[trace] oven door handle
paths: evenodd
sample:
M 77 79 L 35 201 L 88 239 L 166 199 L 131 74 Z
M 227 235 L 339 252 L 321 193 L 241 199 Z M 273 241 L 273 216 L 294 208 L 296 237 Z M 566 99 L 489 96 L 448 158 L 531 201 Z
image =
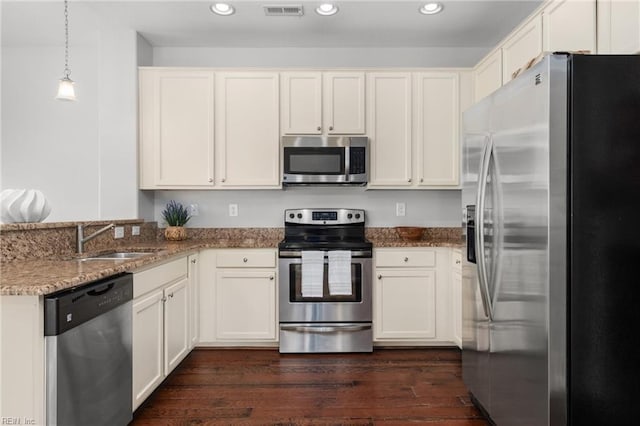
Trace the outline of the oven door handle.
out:
M 307 326 L 295 325 L 296 326 L 281 325 L 280 329 L 284 331 L 294 331 L 308 333 L 334 333 L 346 331 L 360 331 L 367 330 L 372 328 L 371 323 L 366 325 L 355 325 L 333 326 L 315 326 L 311 325 Z

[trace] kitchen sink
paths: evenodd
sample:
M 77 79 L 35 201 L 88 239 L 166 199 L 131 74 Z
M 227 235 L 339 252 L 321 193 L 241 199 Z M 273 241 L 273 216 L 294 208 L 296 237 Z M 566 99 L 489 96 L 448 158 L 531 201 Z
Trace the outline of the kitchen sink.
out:
M 135 259 L 140 257 L 147 256 L 154 254 L 154 252 L 111 252 L 113 253 L 108 253 L 89 257 L 80 259 L 77 260 L 81 261 L 102 260 L 126 260 Z

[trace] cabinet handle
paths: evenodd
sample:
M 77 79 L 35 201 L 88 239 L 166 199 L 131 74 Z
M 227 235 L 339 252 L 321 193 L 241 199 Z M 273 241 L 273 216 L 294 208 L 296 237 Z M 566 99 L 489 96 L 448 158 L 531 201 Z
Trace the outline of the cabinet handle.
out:
M 169 293 L 169 298 L 173 298 L 174 296 L 174 295 L 172 292 L 170 295 Z
M 331 132 L 333 130 L 333 126 L 330 126 L 329 129 Z
M 208 178 L 208 182 L 211 183 L 214 181 L 213 178 L 209 177 L 211 178 Z
M 457 261 L 454 263 L 459 264 L 462 262 L 460 260 L 455 260 Z
M 407 257 L 405 257 L 404 260 L 404 262 L 408 262 L 409 258 Z
M 243 260 L 244 263 L 248 262 L 248 258 L 244 257 Z
M 161 300 L 162 302 L 166 302 L 167 301 L 167 297 L 162 297 Z
M 409 177 L 408 182 L 411 183 L 412 181 L 411 177 L 410 179 Z
M 222 178 L 221 181 L 221 182 L 225 182 L 226 180 L 226 178 Z
M 269 276 L 269 280 L 274 280 L 274 276 Z
M 197 260 L 196 262 L 196 259 L 192 259 L 191 262 L 192 264 L 196 264 Z
M 382 279 L 382 275 L 380 273 L 377 277 L 378 280 L 381 280 Z
M 424 181 L 424 179 L 422 178 L 420 178 L 420 183 L 423 183 Z
M 321 131 L 322 130 L 321 126 L 318 126 L 317 129 L 317 131 Z

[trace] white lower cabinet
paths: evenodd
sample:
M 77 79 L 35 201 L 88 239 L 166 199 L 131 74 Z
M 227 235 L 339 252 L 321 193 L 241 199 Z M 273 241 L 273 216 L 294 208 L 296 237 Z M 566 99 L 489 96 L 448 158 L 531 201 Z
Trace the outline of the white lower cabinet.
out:
M 277 251 L 273 249 L 213 249 L 200 252 L 200 335 L 199 346 L 229 346 L 274 345 L 278 340 L 277 326 L 278 322 L 277 287 Z
M 276 340 L 276 290 L 275 271 L 269 270 L 250 270 L 221 268 L 217 271 L 215 287 L 216 336 L 217 340 L 245 341 L 266 340 Z
M 450 273 L 448 268 L 451 250 L 447 248 L 380 248 L 374 250 L 374 262 L 375 266 L 374 279 L 373 307 L 374 317 L 374 342 L 386 345 L 453 345 Z
M 462 348 L 462 288 L 461 265 L 461 249 L 452 249 L 451 276 L 452 302 L 452 312 L 453 316 L 452 320 L 453 330 L 453 340 L 459 348 Z
M 188 260 L 186 256 L 134 274 L 133 329 L 133 411 L 137 408 L 178 364 L 185 358 L 189 351 L 189 289 Z

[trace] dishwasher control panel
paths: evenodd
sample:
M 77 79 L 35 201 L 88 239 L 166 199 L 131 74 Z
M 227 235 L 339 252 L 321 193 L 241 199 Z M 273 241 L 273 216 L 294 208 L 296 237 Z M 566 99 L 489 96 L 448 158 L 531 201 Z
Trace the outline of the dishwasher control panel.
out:
M 45 336 L 52 336 L 59 335 L 119 306 L 133 299 L 133 275 L 127 273 L 58 292 L 45 297 L 44 309 L 45 315 Z

